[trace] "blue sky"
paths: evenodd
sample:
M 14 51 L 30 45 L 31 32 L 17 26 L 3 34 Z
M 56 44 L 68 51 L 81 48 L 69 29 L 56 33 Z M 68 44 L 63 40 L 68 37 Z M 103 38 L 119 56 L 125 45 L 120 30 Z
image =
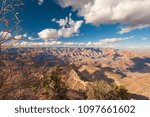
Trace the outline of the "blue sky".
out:
M 126 48 L 131 47 L 146 48 L 150 48 L 150 22 L 148 18 L 150 19 L 150 13 L 143 10 L 149 10 L 150 2 L 146 3 L 149 6 L 141 7 L 141 12 L 139 12 L 139 7 L 135 8 L 137 3 L 131 3 L 130 4 L 131 0 L 126 0 L 129 2 L 124 4 L 128 5 L 131 10 L 127 8 L 122 9 L 118 10 L 122 3 L 117 0 L 111 0 L 115 2 L 111 3 L 101 4 L 102 1 L 104 3 L 105 0 L 84 0 L 73 2 L 76 0 L 24 0 L 25 5 L 21 8 L 23 9 L 18 15 L 21 20 L 20 24 L 22 28 L 20 35 L 27 34 L 25 35 L 26 39 L 18 43 L 26 46 L 30 46 L 34 43 L 45 43 L 45 46 L 87 46 L 96 46 L 101 47 L 105 46 L 112 47 L 124 47 Z M 113 6 L 116 1 L 115 8 L 110 10 L 113 11 L 113 15 L 111 16 L 107 10 L 112 4 Z M 142 14 L 142 10 L 145 15 L 139 16 Z M 73 21 L 73 24 L 68 24 Z M 140 18 L 134 18 L 138 16 Z M 115 17 L 113 20 L 112 17 Z M 102 5 L 95 5 L 100 4 Z M 88 8 L 84 7 L 87 6 Z M 128 12 L 125 11 L 128 10 Z M 147 0 L 142 0 L 145 1 Z

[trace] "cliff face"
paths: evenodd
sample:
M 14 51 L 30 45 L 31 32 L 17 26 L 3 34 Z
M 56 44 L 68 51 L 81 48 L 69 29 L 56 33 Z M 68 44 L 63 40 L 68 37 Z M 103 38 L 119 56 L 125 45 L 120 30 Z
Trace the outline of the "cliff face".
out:
M 124 78 L 119 80 L 118 81 L 120 85 L 124 85 L 128 90 L 129 93 L 134 94 L 136 95 L 131 95 L 131 98 L 136 99 L 144 99 L 149 98 L 150 100 L 150 73 L 139 73 L 137 72 L 133 73 L 129 72 L 128 74 L 127 72 L 127 77 Z
M 84 99 L 83 92 L 88 84 L 88 83 L 98 79 L 100 80 L 104 80 L 110 83 L 114 82 L 118 85 L 122 85 L 126 87 L 130 93 L 135 94 L 130 97 L 135 99 L 137 98 L 141 99 L 140 95 L 150 98 L 150 56 L 149 51 L 137 51 L 109 49 L 103 49 L 97 48 L 99 49 L 85 48 L 50 48 L 44 49 L 46 48 L 40 48 L 37 50 L 28 48 L 30 49 L 18 50 L 20 49 L 11 50 L 11 49 L 5 52 L 2 52 L 2 56 L 1 58 L 2 62 L 6 64 L 6 66 L 2 64 L 0 68 L 1 69 L 1 73 L 5 78 L 10 69 L 14 76 L 9 76 L 9 81 L 18 81 L 24 83 L 25 79 L 30 77 L 35 79 L 39 78 L 44 71 L 46 72 L 49 67 L 58 66 L 56 65 L 63 67 L 66 74 L 66 79 L 65 83 L 68 85 L 69 89 L 68 96 L 69 94 L 70 99 Z M 9 85 L 7 84 L 4 88 L 9 88 Z M 10 59 L 4 59 L 8 57 Z M 19 84 L 18 82 L 14 84 Z
M 145 73 L 135 72 L 120 72 L 113 69 L 111 69 L 107 67 L 97 67 L 90 65 L 84 65 L 78 68 L 74 66 L 70 71 L 69 73 L 69 77 L 68 78 L 67 83 L 70 89 L 75 91 L 79 93 L 76 94 L 76 96 L 78 95 L 83 91 L 85 91 L 86 87 L 88 84 L 88 83 L 93 81 L 97 79 L 102 80 L 104 80 L 111 83 L 111 82 L 115 82 L 118 86 L 125 86 L 130 94 L 130 98 L 133 99 L 145 99 L 149 98 L 150 100 L 150 74 L 149 72 Z M 146 69 L 146 72 L 148 68 L 145 68 L 144 68 L 144 70 Z M 80 97 L 79 95 L 78 99 Z
M 68 85 L 68 90 L 67 95 L 68 99 L 74 99 L 72 100 L 77 99 L 84 99 L 85 97 L 84 92 L 86 89 L 87 82 L 80 79 L 82 79 L 82 76 L 78 73 L 72 68 L 69 72 L 67 82 L 66 80 L 67 87 Z
M 83 92 L 86 88 L 87 82 L 82 80 L 81 79 L 79 75 L 78 75 L 74 69 L 72 69 L 69 74 L 69 79 L 68 77 L 67 83 L 70 89 L 80 91 L 78 90 L 83 90 Z

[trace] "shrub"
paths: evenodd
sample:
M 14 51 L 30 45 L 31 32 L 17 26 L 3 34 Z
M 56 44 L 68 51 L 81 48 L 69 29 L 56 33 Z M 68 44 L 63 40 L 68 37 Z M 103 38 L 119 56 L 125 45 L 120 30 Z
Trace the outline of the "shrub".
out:
M 100 80 L 96 80 L 98 81 L 90 82 L 87 86 L 86 91 L 86 95 L 87 99 L 100 100 L 115 100 L 128 99 L 128 95 L 127 90 L 123 87 L 122 86 L 120 87 L 116 85 L 112 84 L 108 84 L 106 81 Z
M 62 69 L 59 67 L 55 67 L 51 72 L 51 73 L 43 78 L 41 82 L 41 85 L 43 89 L 43 93 L 47 98 L 48 99 L 59 99 L 63 100 L 61 99 L 66 99 L 66 97 L 67 87 L 63 80 L 62 75 Z

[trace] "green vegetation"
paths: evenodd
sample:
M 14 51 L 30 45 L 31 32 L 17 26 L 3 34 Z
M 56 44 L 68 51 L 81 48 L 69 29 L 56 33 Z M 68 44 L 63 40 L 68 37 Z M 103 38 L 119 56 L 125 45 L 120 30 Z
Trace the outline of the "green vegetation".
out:
M 67 86 L 66 85 L 64 82 L 61 73 L 62 75 L 62 69 L 59 67 L 55 67 L 50 74 L 49 74 L 43 78 L 42 78 L 41 82 L 41 86 L 43 90 L 43 96 L 46 96 L 48 100 L 49 99 L 56 99 L 54 100 L 58 99 L 62 99 L 60 100 L 66 99 Z
M 27 65 L 20 67 L 17 63 L 9 61 L 10 62 L 6 62 L 6 65 L 11 67 L 4 69 L 0 70 L 2 71 L 0 75 L 0 99 L 46 99 L 53 100 L 74 99 L 81 99 L 112 100 L 118 99 L 120 100 L 124 99 L 128 99 L 128 95 L 127 91 L 124 87 L 120 86 L 118 86 L 114 83 L 110 84 L 104 81 L 100 80 L 88 83 L 86 88 L 87 89 L 82 91 L 78 90 L 80 84 L 79 80 L 78 82 L 73 81 L 69 83 L 76 83 L 76 86 L 77 90 L 75 89 L 73 90 L 67 86 L 68 75 L 66 75 L 69 70 L 64 71 L 64 68 L 58 67 L 47 67 L 43 66 L 39 67 L 30 67 L 30 65 Z
M 99 81 L 92 82 L 87 85 L 87 88 L 85 92 L 86 92 L 87 99 L 91 99 L 95 100 L 93 99 L 100 100 L 123 100 L 128 99 L 128 95 L 127 91 L 124 87 L 120 86 L 120 87 L 113 83 L 114 84 L 109 84 L 106 82 L 101 80 L 97 80 Z

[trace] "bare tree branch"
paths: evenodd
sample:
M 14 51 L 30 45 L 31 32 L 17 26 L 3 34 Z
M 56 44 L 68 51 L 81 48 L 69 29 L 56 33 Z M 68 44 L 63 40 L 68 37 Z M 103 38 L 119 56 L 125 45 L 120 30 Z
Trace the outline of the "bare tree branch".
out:
M 18 16 L 20 10 L 22 5 L 23 5 L 25 4 L 21 1 L 23 0 L 2 0 L 2 3 L 0 3 L 1 4 L 3 4 L 0 7 L 1 7 L 0 10 L 0 49 L 4 43 L 5 46 L 5 43 L 10 42 L 14 43 L 15 42 L 16 42 L 15 36 L 18 35 L 21 30 L 20 23 L 20 18 Z

